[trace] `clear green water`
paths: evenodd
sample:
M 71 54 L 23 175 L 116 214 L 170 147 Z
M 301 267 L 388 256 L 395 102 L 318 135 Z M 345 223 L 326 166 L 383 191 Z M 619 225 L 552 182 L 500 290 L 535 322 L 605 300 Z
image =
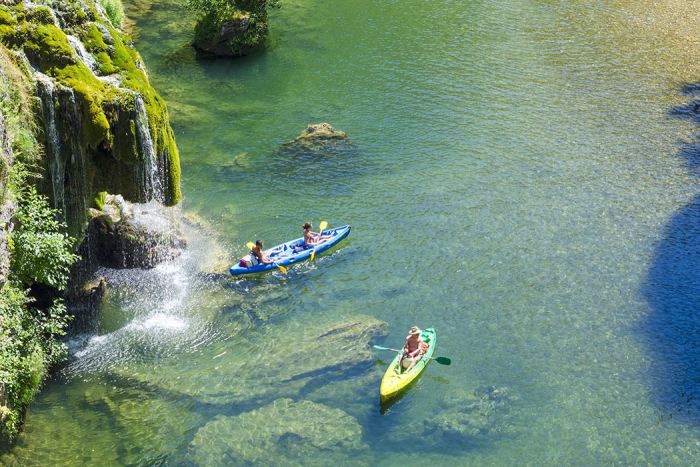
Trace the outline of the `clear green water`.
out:
M 205 233 L 190 233 L 190 250 L 181 258 L 150 271 L 104 272 L 111 286 L 106 305 L 70 338 L 70 362 L 46 386 L 28 413 L 25 434 L 0 460 L 9 465 L 397 465 L 427 460 L 437 465 L 692 465 L 700 448 L 700 369 L 695 357 L 700 349 L 697 119 L 690 113 L 700 72 L 696 31 L 684 21 L 689 11 L 656 2 L 445 2 L 289 1 L 271 15 L 269 47 L 237 61 L 199 57 L 186 45 L 194 19 L 173 2 L 127 4 L 152 82 L 168 103 L 182 161 L 183 210 L 203 217 L 211 224 Z M 453 366 L 430 365 L 420 382 L 388 409 L 379 406 L 378 383 L 392 355 L 356 347 L 358 364 L 350 367 L 334 346 L 315 348 L 312 337 L 342 321 L 374 319 L 387 324 L 369 341 L 399 347 L 410 325 L 437 328 L 437 356 L 450 356 Z M 262 237 L 269 246 L 298 235 L 306 220 L 353 225 L 351 236 L 335 252 L 291 269 L 285 281 L 279 273 L 241 280 L 205 275 L 222 251 L 229 263 L 244 254 L 246 241 Z M 309 124 L 323 122 L 347 132 L 354 146 L 350 151 L 293 160 L 277 150 Z

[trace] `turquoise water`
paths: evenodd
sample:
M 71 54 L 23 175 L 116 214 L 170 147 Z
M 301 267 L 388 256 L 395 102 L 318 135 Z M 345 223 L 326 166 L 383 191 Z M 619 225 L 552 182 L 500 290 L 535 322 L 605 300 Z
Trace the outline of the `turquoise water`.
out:
M 588 2 L 312 2 L 301 0 L 272 12 L 268 47 L 237 61 L 199 57 L 187 44 L 194 18 L 173 2 L 128 4 L 136 45 L 147 63 L 151 81 L 168 103 L 182 161 L 183 212 L 203 218 L 206 228 L 188 227 L 189 250 L 177 260 L 148 271 L 102 271 L 111 287 L 105 305 L 69 337 L 70 359 L 29 408 L 25 433 L 1 461 L 9 465 L 396 465 L 425 460 L 441 465 L 691 465 L 698 450 L 700 371 L 695 356 L 700 345 L 697 117 L 690 110 L 698 96 L 699 56 L 687 6 L 644 1 L 592 5 Z M 349 238 L 331 253 L 282 273 L 239 279 L 225 277 L 226 267 L 245 253 L 245 242 L 261 237 L 270 246 L 299 235 L 304 221 L 354 226 Z M 421 380 L 395 403 L 381 408 L 377 388 L 393 354 L 372 350 L 369 343 L 397 347 L 413 324 L 438 330 L 437 356 L 451 357 L 452 366 L 430 365 Z M 309 124 L 326 122 L 347 133 L 351 143 L 310 154 L 279 150 Z

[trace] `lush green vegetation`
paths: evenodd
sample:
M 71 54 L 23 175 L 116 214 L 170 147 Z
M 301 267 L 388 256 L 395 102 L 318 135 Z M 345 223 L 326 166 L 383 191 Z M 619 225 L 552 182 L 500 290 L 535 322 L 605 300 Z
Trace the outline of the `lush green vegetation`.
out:
M 244 15 L 248 17 L 248 26 L 245 31 L 233 37 L 227 45 L 235 56 L 243 54 L 246 49 L 257 44 L 267 35 L 268 27 L 268 17 L 267 12 L 268 8 L 279 8 L 279 0 L 186 0 L 186 7 L 202 15 L 195 27 L 195 44 L 203 44 L 216 39 L 224 21 L 234 20 Z
M 61 360 L 65 352 L 65 346 L 56 339 L 63 334 L 69 318 L 61 299 L 49 300 L 47 305 L 38 306 L 32 294 L 39 285 L 60 291 L 66 286 L 68 267 L 78 258 L 69 251 L 73 240 L 64 234 L 65 226 L 56 220 L 56 211 L 50 208 L 46 198 L 37 194 L 31 179 L 38 176 L 35 168 L 41 155 L 41 148 L 37 140 L 37 127 L 32 109 L 35 103 L 29 79 L 16 64 L 13 55 L 0 45 L 0 104 L 14 156 L 14 163 L 11 167 L 4 161 L 2 176 L 4 181 L 0 201 L 13 200 L 16 204 L 14 231 L 9 235 L 10 269 L 6 283 L 0 292 L 0 385 L 5 390 L 6 404 L 0 404 L 0 431 L 11 439 L 18 432 L 23 413 L 42 383 L 51 365 Z
M 121 29 L 123 20 L 123 8 L 121 0 L 99 0 L 99 2 L 104 9 L 111 22 L 114 27 Z

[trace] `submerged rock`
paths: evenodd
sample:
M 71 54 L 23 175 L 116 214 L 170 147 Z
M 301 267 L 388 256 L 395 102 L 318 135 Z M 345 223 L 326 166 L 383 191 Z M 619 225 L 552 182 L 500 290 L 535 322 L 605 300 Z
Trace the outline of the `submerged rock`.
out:
M 192 442 L 195 450 L 194 459 L 198 465 L 217 465 L 222 464 L 273 466 L 277 465 L 304 466 L 325 466 L 340 463 L 344 465 L 367 465 L 369 448 L 362 440 L 362 429 L 356 420 L 341 410 L 308 401 L 295 402 L 290 399 L 279 399 L 264 407 L 233 417 L 218 417 L 198 430 Z
M 509 420 L 509 414 L 513 403 L 516 399 L 507 388 L 498 388 L 490 386 L 477 389 L 472 394 L 459 391 L 448 394 L 440 403 L 440 410 L 433 416 L 426 419 L 414 422 L 407 427 L 397 427 L 387 433 L 387 440 L 392 443 L 402 444 L 411 442 L 418 446 L 425 444 L 432 446 L 441 445 L 448 451 L 462 451 L 465 445 L 482 442 L 507 433 L 511 428 Z
M 449 398 L 443 401 L 443 410 L 433 418 L 426 421 L 423 427 L 424 436 L 432 436 L 438 439 L 450 439 L 475 440 L 484 435 L 492 436 L 504 432 L 504 416 L 509 412 L 513 397 L 507 388 L 484 387 L 476 390 L 473 397 L 467 399 L 454 397 Z
M 371 369 L 376 355 L 369 344 L 387 333 L 387 324 L 369 316 L 357 316 L 340 321 L 334 325 L 307 323 L 297 321 L 288 323 L 282 332 L 289 335 L 290 339 L 269 338 L 263 358 L 247 354 L 248 345 L 242 337 L 228 340 L 226 346 L 216 349 L 222 356 L 216 359 L 207 353 L 199 357 L 192 356 L 191 360 L 201 371 L 196 375 L 188 375 L 190 384 L 186 392 L 202 403 L 224 405 L 235 403 L 239 407 L 260 405 L 281 397 L 298 397 L 313 393 L 315 399 L 322 397 L 322 388 L 330 384 L 364 377 Z M 172 392 L 183 391 L 175 378 L 162 379 L 163 372 L 176 375 L 180 370 L 177 364 L 170 368 L 164 367 L 155 372 L 146 367 L 140 368 L 135 372 L 119 372 L 122 377 L 134 378 Z M 365 381 L 361 381 L 354 387 L 361 387 Z

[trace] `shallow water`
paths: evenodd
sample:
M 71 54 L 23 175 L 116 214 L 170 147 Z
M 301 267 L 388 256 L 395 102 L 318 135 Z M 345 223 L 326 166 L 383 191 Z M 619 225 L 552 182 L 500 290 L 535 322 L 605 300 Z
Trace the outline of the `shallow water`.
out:
M 401 465 L 422 459 L 447 465 L 691 465 L 696 459 L 700 416 L 698 283 L 698 117 L 690 111 L 698 95 L 697 6 L 656 2 L 433 2 L 288 2 L 272 14 L 267 48 L 237 61 L 199 57 L 187 44 L 194 18 L 173 2 L 133 3 L 126 6 L 153 84 L 167 101 L 182 160 L 183 211 L 200 215 L 209 227 L 188 230 L 190 248 L 183 257 L 149 271 L 103 271 L 111 288 L 104 307 L 69 338 L 70 360 L 30 407 L 24 435 L 1 460 L 8 465 L 290 465 L 315 463 Z M 338 355 L 332 343 L 314 346 L 316 336 L 347 320 L 375 324 L 378 332 L 360 335 L 362 342 L 398 347 L 412 324 L 437 328 L 437 356 L 451 357 L 452 366 L 430 365 L 421 380 L 391 407 L 379 407 L 378 383 L 393 354 L 353 347 L 351 358 Z M 290 269 L 290 274 L 234 279 L 210 273 L 244 255 L 246 242 L 260 237 L 270 246 L 299 235 L 304 221 L 354 226 L 349 238 L 330 254 Z M 341 149 L 297 156 L 279 149 L 309 124 L 323 122 L 347 132 L 352 144 Z

